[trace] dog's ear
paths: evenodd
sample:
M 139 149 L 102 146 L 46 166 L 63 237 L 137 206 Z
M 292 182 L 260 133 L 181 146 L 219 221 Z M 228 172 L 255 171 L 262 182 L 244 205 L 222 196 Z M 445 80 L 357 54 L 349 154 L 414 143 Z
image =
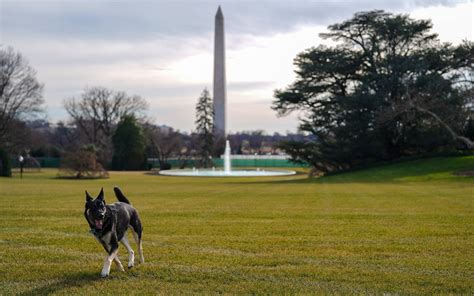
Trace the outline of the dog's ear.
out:
M 104 200 L 104 192 L 102 187 L 101 190 L 98 196 L 97 195 L 97 199 L 102 200 Z
M 86 192 L 86 201 L 87 203 L 93 200 L 93 199 L 90 195 L 86 189 L 85 194 Z

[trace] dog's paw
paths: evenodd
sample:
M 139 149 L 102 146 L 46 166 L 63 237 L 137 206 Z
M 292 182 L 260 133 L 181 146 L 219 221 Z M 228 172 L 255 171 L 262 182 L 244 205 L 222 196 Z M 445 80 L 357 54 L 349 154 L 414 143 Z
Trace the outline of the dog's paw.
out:
M 132 269 L 134 267 L 133 263 L 132 265 L 128 265 L 128 269 Z
M 105 278 L 109 276 L 109 273 L 107 273 L 101 272 L 100 276 L 103 278 Z

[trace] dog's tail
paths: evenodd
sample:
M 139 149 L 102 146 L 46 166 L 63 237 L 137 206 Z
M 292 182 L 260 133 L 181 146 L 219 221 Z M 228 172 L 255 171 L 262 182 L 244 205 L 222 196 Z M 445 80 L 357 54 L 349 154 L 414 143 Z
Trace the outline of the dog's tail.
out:
M 123 202 L 129 204 L 130 204 L 130 202 L 125 196 L 122 192 L 119 187 L 114 187 L 114 192 L 118 200 L 118 201 Z

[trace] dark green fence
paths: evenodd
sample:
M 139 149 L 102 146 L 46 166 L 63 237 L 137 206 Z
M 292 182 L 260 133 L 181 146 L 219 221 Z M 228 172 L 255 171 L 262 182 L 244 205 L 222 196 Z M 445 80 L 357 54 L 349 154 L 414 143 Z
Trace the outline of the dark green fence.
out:
M 48 157 L 35 157 L 34 159 L 38 162 L 41 168 L 59 168 L 60 166 L 60 158 Z M 19 162 L 17 158 L 13 158 L 12 161 L 12 167 L 17 168 L 19 167 Z M 28 167 L 28 163 L 27 161 L 27 165 Z
M 59 168 L 61 163 L 60 160 L 60 158 L 37 158 L 37 159 L 39 162 L 41 167 L 48 168 Z

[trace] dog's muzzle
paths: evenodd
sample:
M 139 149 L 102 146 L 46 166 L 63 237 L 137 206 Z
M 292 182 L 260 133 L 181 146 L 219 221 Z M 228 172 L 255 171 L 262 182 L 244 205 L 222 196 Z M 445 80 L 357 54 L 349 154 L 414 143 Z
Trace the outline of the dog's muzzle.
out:
M 96 229 L 97 229 L 101 230 L 103 226 L 103 221 L 102 219 L 98 220 L 100 219 L 95 219 L 95 225 Z

